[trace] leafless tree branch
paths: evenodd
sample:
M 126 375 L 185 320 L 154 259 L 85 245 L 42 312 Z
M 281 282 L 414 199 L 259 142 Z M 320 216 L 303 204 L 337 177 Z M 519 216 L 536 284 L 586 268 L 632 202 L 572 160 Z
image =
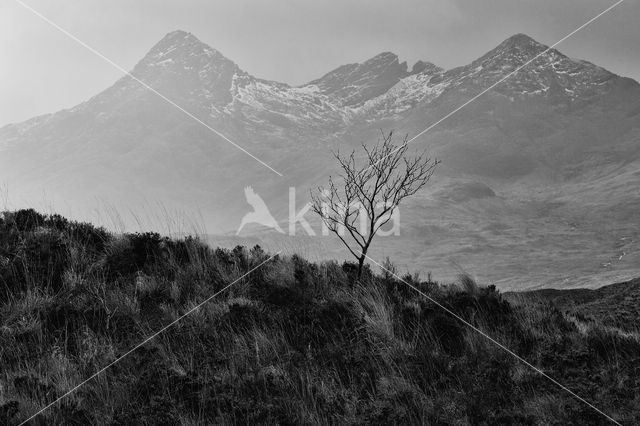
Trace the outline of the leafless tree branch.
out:
M 393 212 L 404 199 L 415 194 L 428 183 L 441 161 L 427 157 L 424 153 L 413 157 L 408 156 L 407 135 L 399 146 L 393 144 L 393 131 L 386 134 L 381 131 L 382 139 L 372 147 L 363 144 L 364 164 L 357 163 L 355 150 L 345 157 L 337 151 L 334 155 L 341 169 L 339 176 L 344 184 L 339 187 L 331 176 L 327 187 L 321 187 L 311 194 L 312 210 L 320 216 L 329 231 L 337 235 L 350 252 L 358 261 L 358 277 L 361 273 L 366 254 L 376 233 L 391 220 Z

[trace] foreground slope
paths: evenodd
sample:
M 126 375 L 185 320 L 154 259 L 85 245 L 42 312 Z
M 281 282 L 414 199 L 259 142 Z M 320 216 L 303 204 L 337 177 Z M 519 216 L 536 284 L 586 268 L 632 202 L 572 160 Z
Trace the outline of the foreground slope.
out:
M 605 425 L 605 418 L 392 277 L 367 272 L 360 283 L 354 279 L 354 266 L 331 261 L 315 264 L 296 256 L 277 256 L 40 415 L 36 424 L 507 424 Z M 16 425 L 128 351 L 152 333 L 192 310 L 195 306 L 270 257 L 259 248 L 211 249 L 193 238 L 170 240 L 154 234 L 113 235 L 89 225 L 70 222 L 59 216 L 45 217 L 30 210 L 3 214 L 0 227 L 0 424 Z M 533 300 L 510 303 L 493 287 L 479 287 L 467 277 L 458 285 L 440 285 L 408 276 L 404 279 L 531 362 L 624 425 L 639 423 L 640 347 L 637 334 L 623 333 L 596 320 L 586 323 L 548 303 Z

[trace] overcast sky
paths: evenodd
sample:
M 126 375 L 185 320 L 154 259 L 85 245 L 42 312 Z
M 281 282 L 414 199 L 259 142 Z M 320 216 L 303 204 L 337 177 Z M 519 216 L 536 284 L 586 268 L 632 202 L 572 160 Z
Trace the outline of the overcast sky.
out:
M 465 64 L 480 56 L 514 33 L 523 32 L 546 44 L 552 44 L 612 4 L 612 0 L 226 0 L 56 0 L 22 0 L 126 69 L 130 69 L 166 33 L 176 29 L 188 31 L 224 54 L 253 75 L 296 85 L 309 81 L 342 64 L 363 61 L 383 51 L 392 51 L 411 64 L 420 59 L 448 68 Z M 70 107 L 87 99 L 112 84 L 122 73 L 58 31 L 13 0 L 3 0 L 0 7 L 0 125 L 23 120 L 36 115 Z M 593 62 L 619 74 L 640 79 L 640 1 L 628 0 L 558 47 L 565 54 Z

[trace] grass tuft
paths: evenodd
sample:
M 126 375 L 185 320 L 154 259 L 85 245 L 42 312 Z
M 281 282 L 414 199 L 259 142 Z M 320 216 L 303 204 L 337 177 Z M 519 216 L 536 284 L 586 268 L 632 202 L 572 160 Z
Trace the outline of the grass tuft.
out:
M 311 262 L 297 255 L 278 256 L 42 414 L 35 424 L 576 424 L 604 424 L 602 417 L 395 278 L 396 269 L 388 259 L 385 265 L 392 273 L 375 274 L 368 266 L 359 280 L 353 263 Z M 260 248 L 212 249 L 196 238 L 170 239 L 155 233 L 110 234 L 102 229 L 29 210 L 2 214 L 0 231 L 0 424 L 17 424 L 219 290 L 270 257 Z M 517 353 L 624 424 L 640 424 L 640 344 L 637 329 L 616 327 L 616 323 L 577 309 L 566 310 L 549 301 L 526 297 L 506 298 L 493 286 L 481 286 L 467 274 L 448 286 L 408 273 L 403 279 Z M 631 312 L 615 318 L 631 318 Z

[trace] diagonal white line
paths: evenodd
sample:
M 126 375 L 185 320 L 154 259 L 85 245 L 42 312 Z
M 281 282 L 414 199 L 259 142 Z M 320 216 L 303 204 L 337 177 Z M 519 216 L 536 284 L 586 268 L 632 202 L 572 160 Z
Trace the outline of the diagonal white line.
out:
M 547 374 L 539 368 L 529 362 L 484 332 L 467 321 L 456 313 L 432 298 L 391 271 L 367 255 L 363 255 L 370 261 L 389 273 L 440 308 L 508 353 L 524 364 L 532 369 L 581 402 L 585 404 L 604 417 L 615 424 L 620 425 L 620 423 L 568 388 Z M 391 155 L 414 140 L 435 127 L 453 115 L 527 66 L 567 39 L 586 27 L 605 14 L 625 1 L 620 0 L 615 3 L 568 34 L 564 37 L 493 84 L 419 133 L 415 136 L 404 143 L 399 147 L 387 155 Z M 364 169 L 361 173 L 378 164 L 381 160 Z
M 203 121 L 164 95 L 133 75 L 125 69 L 98 51 L 75 36 L 27 4 L 20 0 L 14 0 L 19 4 L 43 20 L 47 23 L 73 40 L 120 71 L 134 80 L 150 91 L 182 112 L 186 115 L 211 131 L 267 168 L 282 178 L 283 174 L 279 172 L 241 146 L 234 142 L 226 136 Z
M 394 272 L 389 270 L 367 255 L 363 255 L 370 261 L 389 273 L 446 312 L 487 339 L 512 356 L 568 393 L 579 401 L 585 404 L 614 424 L 620 425 L 620 423 L 568 388 L 540 369 L 523 358 L 513 351 L 470 323 L 453 311 L 432 298 L 411 284 L 405 281 Z M 388 155 L 391 155 L 399 149 L 422 135 L 438 125 L 462 109 L 518 72 L 555 47 L 589 25 L 602 16 L 624 2 L 624 0 L 620 0 L 615 3 L 568 34 L 543 51 L 478 94 L 422 131 L 393 151 Z M 368 167 L 365 171 L 377 164 L 377 163 Z
M 395 150 L 388 154 L 389 156 L 396 152 L 404 146 L 412 142 L 421 136 L 434 128 L 488 92 L 523 69 L 542 56 L 598 19 L 625 1 L 626 0 L 619 0 L 601 12 L 544 50 L 511 72 L 507 74 L 499 80 L 464 103 L 435 122 L 408 140 Z M 375 164 L 368 167 L 365 171 L 374 166 Z
M 612 422 L 619 425 L 620 423 L 545 373 L 540 369 L 527 361 L 505 346 L 446 307 L 384 267 L 366 254 L 366 258 L 386 271 L 445 311 L 507 352 L 523 363 L 531 368 Z M 615 3 L 528 61 L 496 82 L 407 141 L 405 144 L 410 143 L 447 119 L 533 62 L 540 57 L 614 8 L 625 1 L 620 0 Z M 185 110 L 98 52 L 20 0 L 14 0 L 71 38 L 118 69 L 128 75 L 153 92 L 238 148 L 282 177 L 282 175 L 238 145 Z M 279 252 L 251 270 L 180 317 L 154 334 L 132 349 L 45 407 L 21 424 L 24 424 L 59 401 L 67 396 L 92 379 L 188 315 L 244 277 L 267 262 L 280 253 Z
M 620 423 L 565 386 L 534 365 L 530 363 L 520 356 L 481 330 L 470 323 L 453 311 L 440 303 L 400 277 L 367 255 L 363 255 L 369 260 L 385 271 L 389 273 L 399 280 L 449 314 L 484 337 L 541 375 L 562 389 L 570 394 L 575 398 L 588 406 L 615 424 L 620 425 Z
M 20 426 L 24 425 L 36 417 L 43 412 L 71 394 L 84 385 L 117 363 L 177 323 L 194 312 L 217 296 L 225 291 L 248 275 L 273 259 L 281 253 L 279 250 L 278 252 L 262 262 L 217 292 L 207 298 L 185 313 L 167 325 L 163 327 L 145 339 L 140 343 L 83 381 L 49 404 L 44 407 L 21 423 Z

